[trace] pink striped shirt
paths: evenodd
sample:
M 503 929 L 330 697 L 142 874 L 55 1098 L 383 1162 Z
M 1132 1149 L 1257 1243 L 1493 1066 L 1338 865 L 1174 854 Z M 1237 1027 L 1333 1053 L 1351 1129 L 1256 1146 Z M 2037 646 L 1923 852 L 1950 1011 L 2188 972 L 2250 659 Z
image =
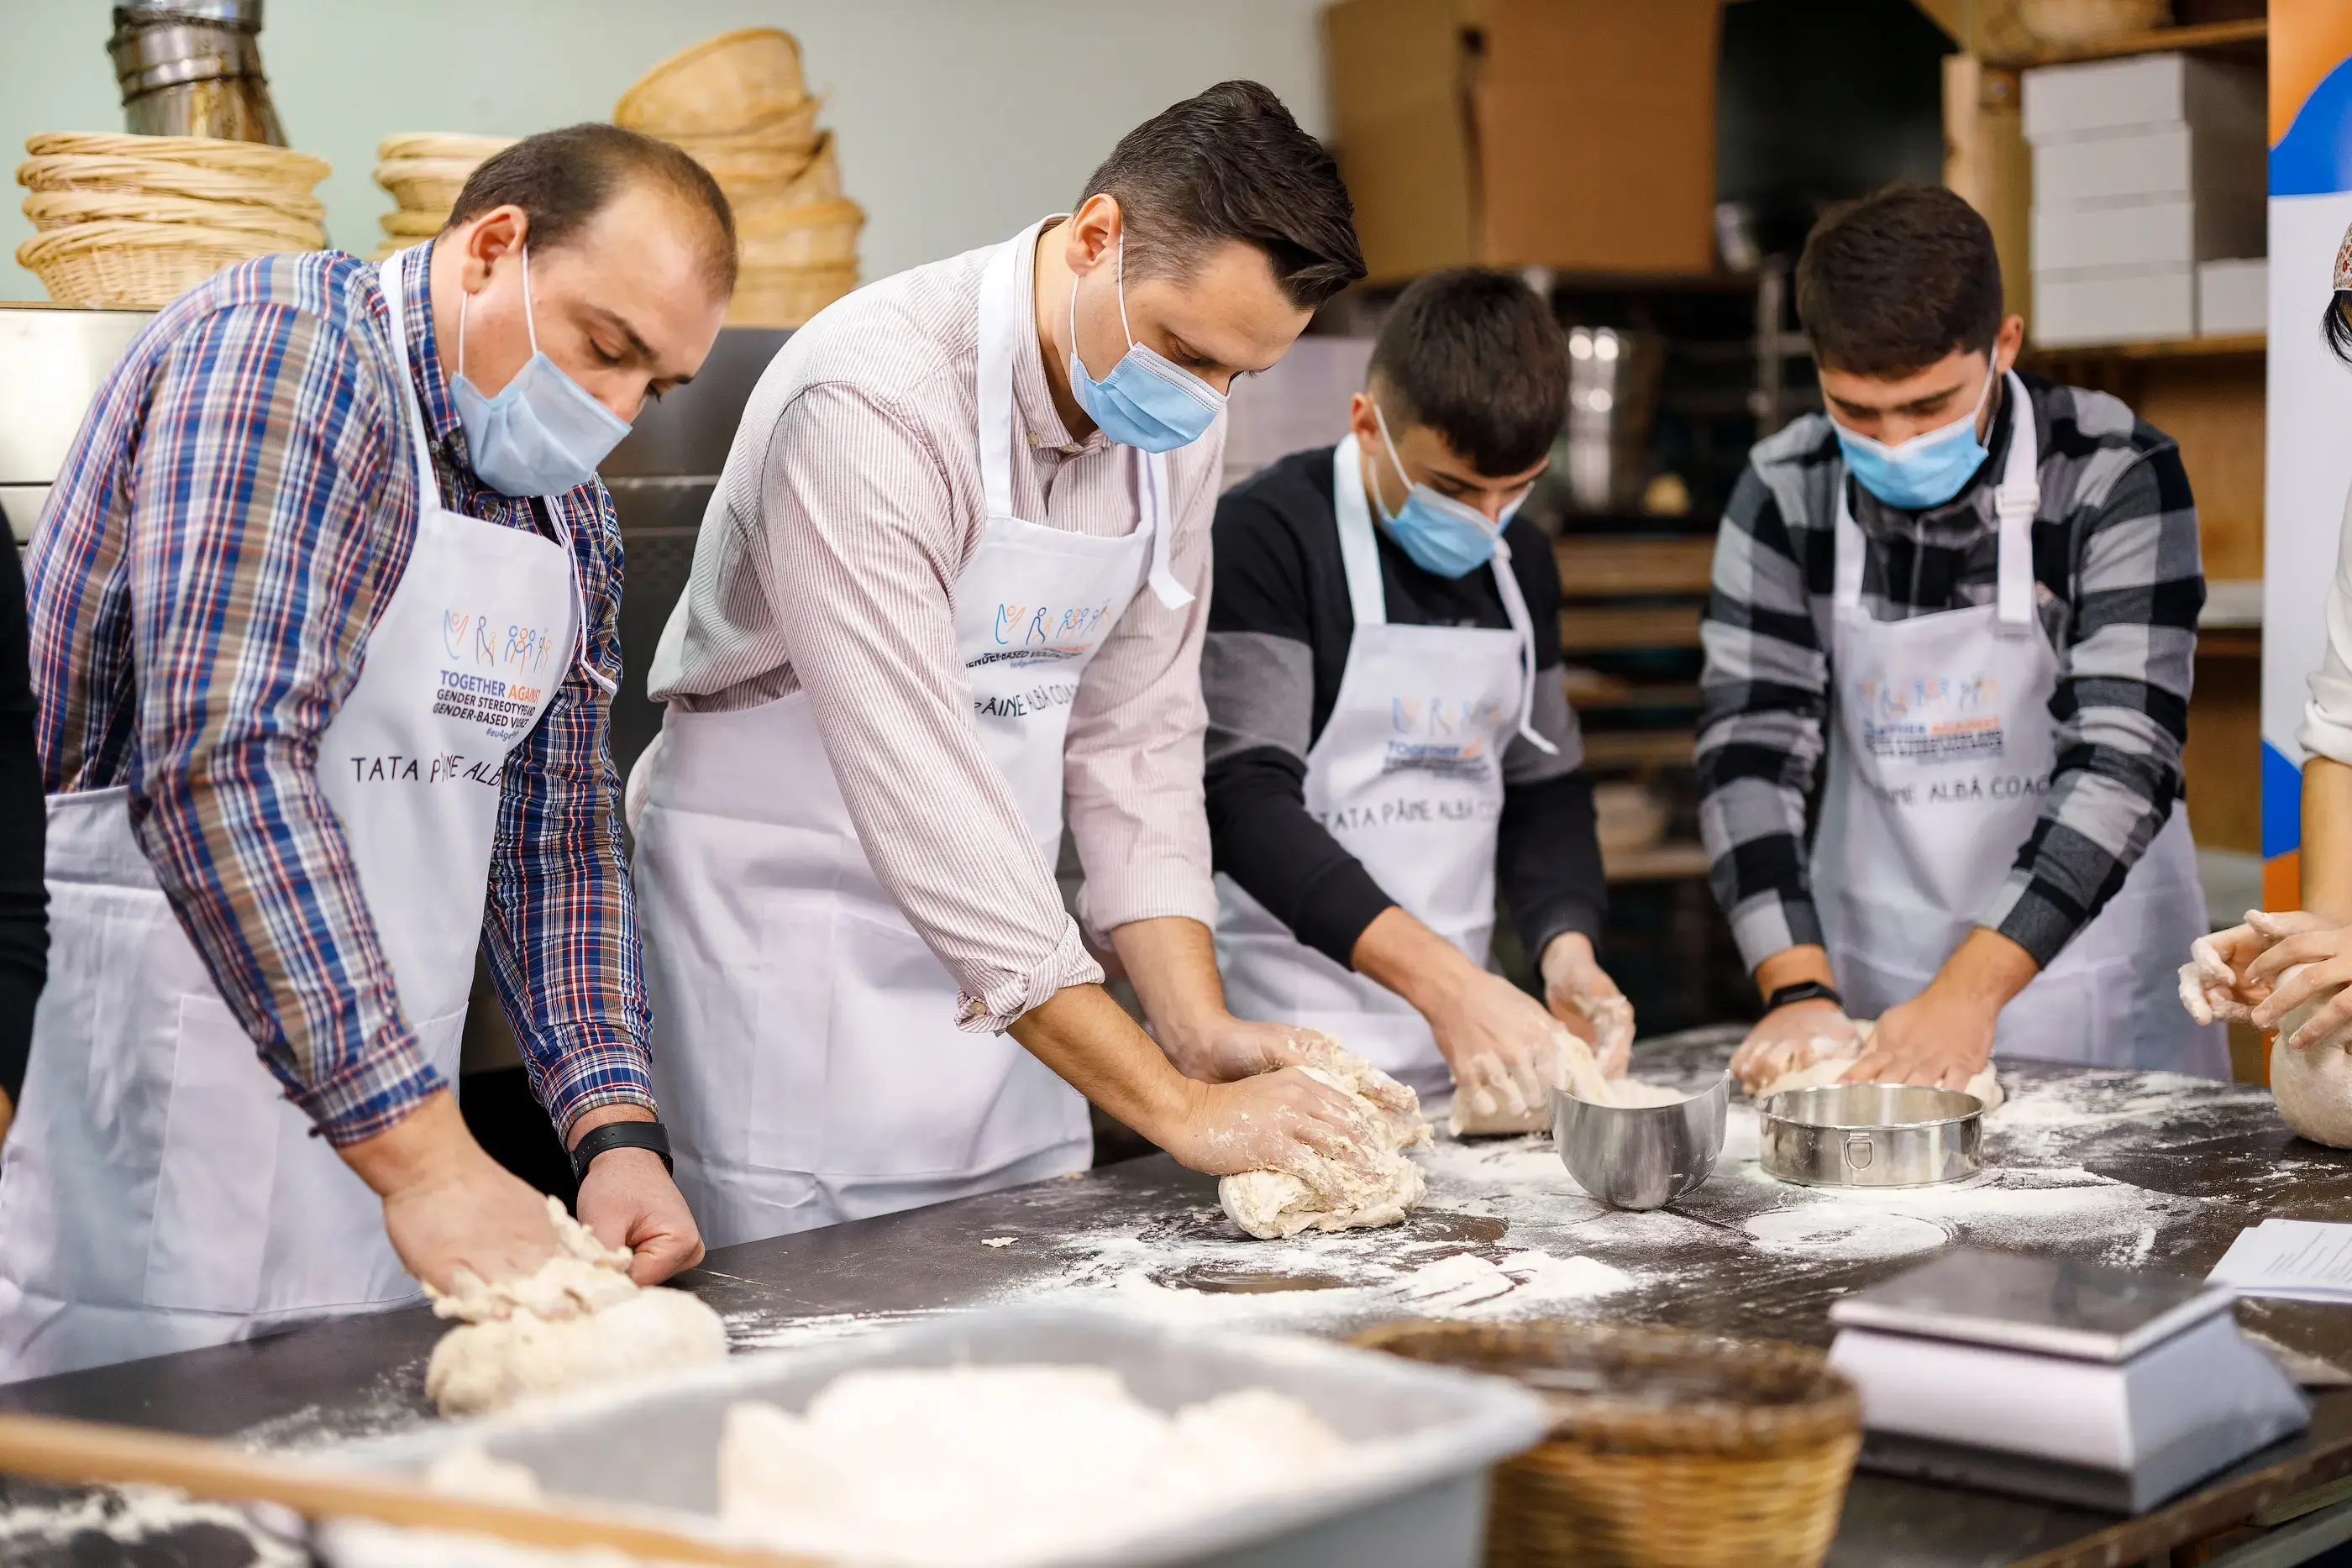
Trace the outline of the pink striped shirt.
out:
M 696 711 L 746 708 L 806 689 L 824 716 L 828 753 L 873 869 L 961 988 L 966 1026 L 1000 1029 L 1065 986 L 1100 979 L 1005 780 L 980 749 L 954 631 L 953 592 L 985 527 L 976 430 L 976 310 L 987 247 L 887 278 L 827 308 L 780 350 L 749 403 L 698 541 L 692 576 L 650 670 L 650 695 Z M 1225 434 L 1223 418 L 1204 439 L 1170 455 L 1173 573 L 1197 597 L 1177 612 L 1139 591 L 1086 672 L 1073 707 L 1066 751 L 1066 815 L 1087 875 L 1079 910 L 1093 931 L 1153 916 L 1216 917 L 1202 779 L 1205 717 L 1198 674 L 1210 580 L 1210 533 Z M 1013 421 L 1031 458 L 1013 470 L 1016 515 L 1087 536 L 1122 536 L 1138 527 L 1131 454 L 1099 434 L 1075 439 L 1055 410 L 1034 333 L 1024 333 L 1014 365 Z M 1024 287 L 1034 284 L 1033 252 L 1018 261 Z

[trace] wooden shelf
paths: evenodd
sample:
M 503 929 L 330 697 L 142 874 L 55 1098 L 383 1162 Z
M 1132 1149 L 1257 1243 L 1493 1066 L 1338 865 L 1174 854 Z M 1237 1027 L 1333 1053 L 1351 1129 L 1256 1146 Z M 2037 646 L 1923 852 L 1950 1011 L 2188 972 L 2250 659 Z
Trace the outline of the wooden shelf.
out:
M 1696 647 L 1699 644 L 1701 605 L 1628 606 L 1572 606 L 1560 612 L 1562 651 L 1570 653 L 1641 649 Z
M 1696 684 L 1638 683 L 1610 676 L 1592 677 L 1568 682 L 1570 706 L 1580 711 L 1614 711 L 1670 708 L 1697 709 L 1704 704 L 1701 689 Z
M 2029 369 L 2042 365 L 2087 361 L 2148 361 L 2265 356 L 2267 336 L 2257 333 L 2084 345 L 2030 345 L 2021 356 Z
M 1583 736 L 1586 766 L 1593 768 L 1632 768 L 1688 766 L 1693 760 L 1696 735 L 1690 730 L 1590 731 Z
M 1710 870 L 1711 862 L 1703 845 L 1694 841 L 1668 841 L 1640 850 L 1613 852 L 1604 845 L 1602 851 L 1605 878 L 1612 883 L 1667 880 L 1705 877 Z
M 2020 69 L 2054 64 L 2081 62 L 2168 51 L 2210 51 L 2252 52 L 2249 47 L 2267 42 L 2267 17 L 2249 19 L 2161 28 L 2120 36 L 2082 47 L 2047 46 L 2026 54 L 1997 57 L 1987 62 L 2003 69 Z
M 1710 537 L 1580 535 L 1562 538 L 1554 548 L 1564 595 L 1575 598 L 1637 594 L 1704 593 L 1709 588 L 1715 543 Z

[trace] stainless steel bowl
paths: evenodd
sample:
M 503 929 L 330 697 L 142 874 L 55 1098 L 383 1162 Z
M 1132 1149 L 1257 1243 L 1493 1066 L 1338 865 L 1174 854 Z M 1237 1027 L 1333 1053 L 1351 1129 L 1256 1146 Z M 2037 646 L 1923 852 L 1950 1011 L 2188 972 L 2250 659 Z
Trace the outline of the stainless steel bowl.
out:
M 1974 1096 L 1954 1091 L 1874 1083 L 1832 1084 L 1769 1096 L 1759 1104 L 1759 1161 L 1766 1172 L 1782 1180 L 1808 1186 L 1879 1187 L 1922 1186 L 1961 1179 L 1979 1169 L 1982 1103 Z
M 1562 1163 L 1586 1193 L 1615 1207 L 1653 1210 L 1670 1203 L 1703 1183 L 1711 1173 L 1725 1139 L 1730 1078 L 1727 1071 L 1712 1085 L 1686 1101 L 1655 1107 L 1621 1107 L 1587 1103 L 1558 1089 L 1553 1092 L 1553 1133 Z

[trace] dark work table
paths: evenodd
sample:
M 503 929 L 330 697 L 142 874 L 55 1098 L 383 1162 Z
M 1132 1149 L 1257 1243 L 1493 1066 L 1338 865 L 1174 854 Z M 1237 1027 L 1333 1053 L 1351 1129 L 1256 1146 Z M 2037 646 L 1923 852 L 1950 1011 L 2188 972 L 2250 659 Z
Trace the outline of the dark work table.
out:
M 2261 1089 L 2037 1062 L 2001 1063 L 2012 1103 L 1987 1123 L 1986 1173 L 1960 1187 L 1859 1198 L 1777 1184 L 1752 1167 L 1753 1113 L 1739 1108 L 1717 1176 L 1669 1211 L 1638 1216 L 1607 1211 L 1575 1190 L 1541 1139 L 1437 1146 L 1425 1208 L 1393 1229 L 1266 1244 L 1240 1238 L 1215 1210 L 1214 1184 L 1160 1156 L 908 1213 L 722 1249 L 679 1281 L 725 1315 L 739 1349 L 808 1344 L 939 1312 L 1024 1302 L 1095 1303 L 1167 1318 L 1337 1334 L 1398 1315 L 1580 1316 L 1826 1345 L 1830 1301 L 1957 1243 L 2080 1256 L 2202 1276 L 2242 1228 L 2272 1216 L 2352 1222 L 2352 1155 L 2294 1140 Z M 2240 1307 L 2242 1323 L 2298 1356 L 2344 1371 L 2343 1386 L 2317 1388 L 2313 1427 L 2152 1513 L 2130 1520 L 1961 1489 L 1857 1474 L 1830 1560 L 1840 1568 L 2134 1565 L 2352 1475 L 2352 1311 L 2258 1301 Z M 293 1450 L 395 1430 L 432 1417 L 422 1395 L 424 1363 L 444 1325 L 421 1308 L 317 1325 L 277 1337 L 0 1387 L 0 1407 L 117 1422 Z M 1486 1300 L 1421 1294 L 1413 1270 L 1465 1251 L 1505 1265 L 1528 1249 L 1622 1270 L 1622 1289 L 1591 1296 L 1519 1290 Z M 1736 1030 L 1674 1036 L 1636 1049 L 1638 1076 L 1696 1085 L 1721 1071 Z M 0 1565 L 163 1561 L 67 1546 L 45 1553 L 11 1549 L 0 1509 Z M 226 1548 L 185 1562 L 232 1568 L 248 1559 Z

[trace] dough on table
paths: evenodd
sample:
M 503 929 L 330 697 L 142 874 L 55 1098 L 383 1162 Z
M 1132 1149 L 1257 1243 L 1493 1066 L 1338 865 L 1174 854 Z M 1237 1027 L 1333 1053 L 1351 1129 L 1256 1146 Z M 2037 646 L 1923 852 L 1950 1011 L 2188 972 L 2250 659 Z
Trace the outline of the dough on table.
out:
M 1653 1106 L 1681 1103 L 1690 1095 L 1627 1077 L 1611 1078 L 1604 1076 L 1588 1042 L 1563 1028 L 1557 1034 L 1559 1072 L 1555 1086 L 1587 1103 L 1630 1107 Z M 1482 1114 L 1470 1104 L 1469 1096 L 1457 1089 L 1449 1120 L 1449 1131 L 1455 1136 L 1519 1134 L 1551 1131 L 1552 1109 L 1549 1102 L 1517 1113 L 1506 1111 Z
M 445 1293 L 427 1287 L 436 1316 L 462 1322 L 437 1343 L 426 1369 L 426 1391 L 444 1416 L 473 1415 L 498 1409 L 528 1396 L 548 1395 L 594 1383 L 689 1366 L 722 1358 L 729 1348 L 724 1323 L 709 1307 L 684 1291 L 636 1286 L 625 1273 L 631 1255 L 626 1249 L 606 1249 L 551 1197 L 549 1211 L 564 1249 L 527 1278 L 488 1283 L 461 1269 L 454 1289 Z
M 1850 1042 L 1818 1036 L 1809 1051 L 1801 1053 L 1799 1066 L 1752 1090 L 1752 1097 L 1759 1102 L 1773 1094 L 1830 1085 L 1840 1082 L 1864 1051 L 1876 1020 L 1856 1020 L 1857 1038 Z M 1962 1092 L 1979 1098 L 1987 1114 L 1997 1109 L 2006 1101 L 1993 1064 L 1989 1063 L 1964 1084 Z
M 1368 1178 L 1354 1175 L 1349 1167 L 1333 1166 L 1344 1189 L 1336 1200 L 1328 1200 L 1301 1179 L 1286 1172 L 1261 1170 L 1224 1176 L 1219 1183 L 1219 1200 L 1229 1218 L 1247 1234 L 1262 1239 L 1287 1239 L 1308 1229 L 1329 1231 L 1396 1224 L 1423 1200 L 1426 1184 L 1424 1173 L 1403 1151 L 1429 1141 L 1432 1130 L 1419 1113 L 1412 1091 L 1342 1049 L 1299 1071 L 1355 1100 L 1373 1129 L 1379 1145 L 1370 1151 L 1375 1174 Z

